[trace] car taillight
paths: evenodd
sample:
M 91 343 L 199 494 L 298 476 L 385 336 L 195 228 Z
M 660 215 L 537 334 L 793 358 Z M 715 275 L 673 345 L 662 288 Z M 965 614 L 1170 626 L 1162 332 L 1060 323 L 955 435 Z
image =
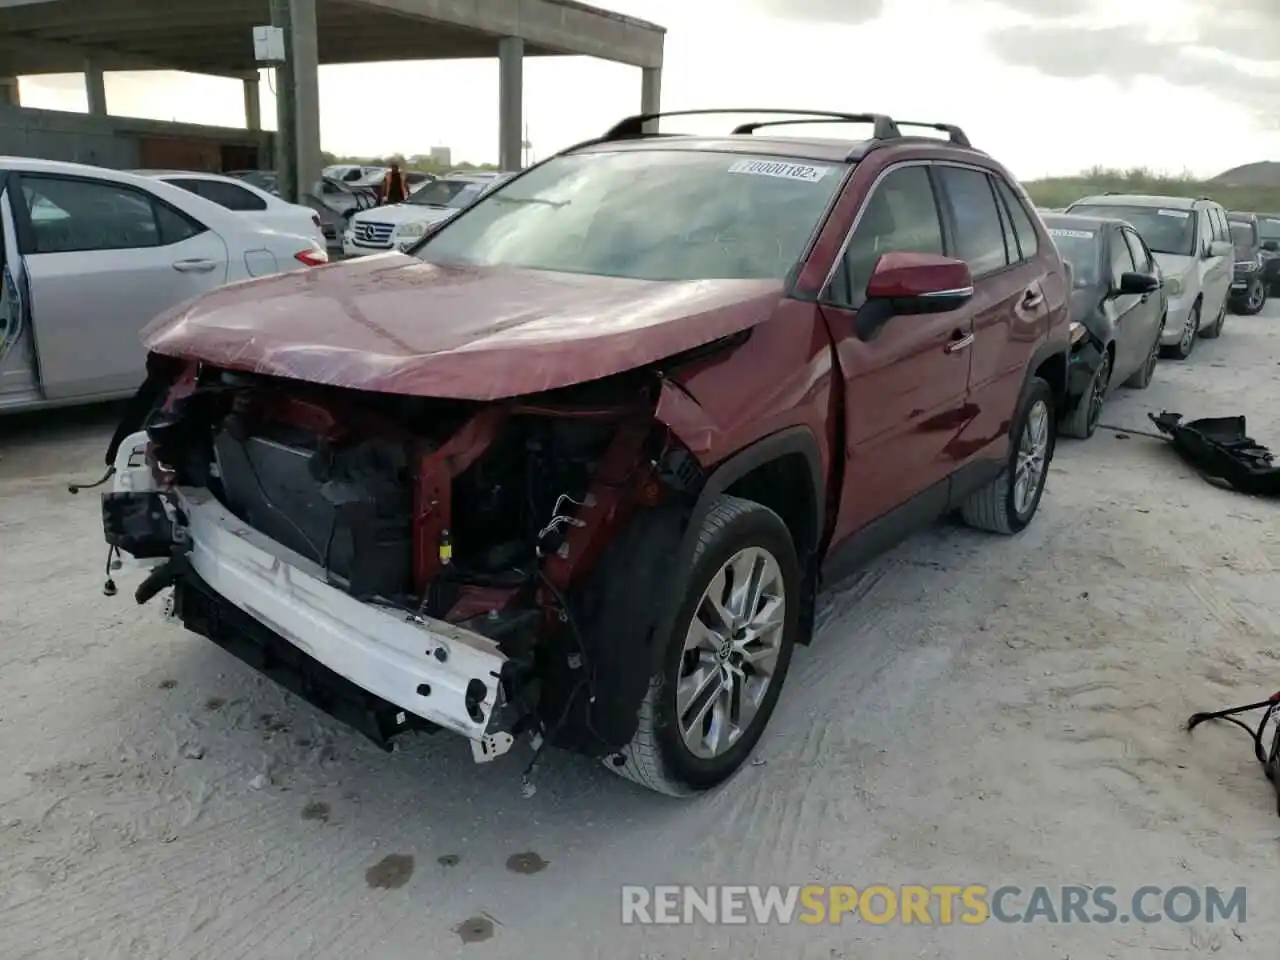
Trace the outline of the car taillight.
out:
M 313 248 L 309 248 L 295 254 L 295 259 L 307 266 L 312 267 L 323 265 L 329 262 L 328 254 L 325 251 Z

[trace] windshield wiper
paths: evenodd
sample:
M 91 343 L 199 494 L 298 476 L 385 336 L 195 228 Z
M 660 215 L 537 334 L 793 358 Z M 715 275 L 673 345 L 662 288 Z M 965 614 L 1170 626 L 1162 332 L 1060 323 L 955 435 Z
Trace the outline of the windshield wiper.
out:
M 558 209 L 569 205 L 571 201 L 554 201 L 543 198 L 532 197 L 526 198 L 516 198 L 505 196 L 501 194 L 497 194 L 492 197 L 493 202 L 498 202 L 516 205 L 543 205 Z

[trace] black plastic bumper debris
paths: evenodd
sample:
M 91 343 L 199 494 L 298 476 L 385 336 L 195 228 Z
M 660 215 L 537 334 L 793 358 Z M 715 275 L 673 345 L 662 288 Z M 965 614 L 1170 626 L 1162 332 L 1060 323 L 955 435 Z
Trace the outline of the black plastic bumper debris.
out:
M 1274 464 L 1274 455 L 1247 435 L 1244 416 L 1199 419 L 1183 423 L 1181 414 L 1163 412 L 1148 415 L 1158 429 L 1171 440 L 1173 447 L 1183 459 L 1211 483 L 1255 496 L 1280 497 L 1280 468 Z

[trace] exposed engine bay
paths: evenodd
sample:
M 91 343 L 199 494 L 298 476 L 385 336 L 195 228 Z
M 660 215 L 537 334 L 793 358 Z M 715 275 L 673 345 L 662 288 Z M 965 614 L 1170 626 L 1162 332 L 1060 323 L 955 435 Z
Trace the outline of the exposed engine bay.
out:
M 103 505 L 107 543 L 136 557 L 167 558 L 137 590 L 139 603 L 172 586 L 175 617 L 388 748 L 391 734 L 434 725 L 353 685 L 307 653 L 307 646 L 248 603 L 228 604 L 197 573 L 188 557 L 198 524 L 183 515 L 202 499 L 320 572 L 322 581 L 373 611 L 392 611 L 402 621 L 446 624 L 490 640 L 506 659 L 497 682 L 500 695 L 468 689 L 468 713 L 481 700 L 501 705 L 491 729 L 602 756 L 620 749 L 634 732 L 634 710 L 650 674 L 645 616 L 602 631 L 604 595 L 618 592 L 617 574 L 600 561 L 607 547 L 629 523 L 669 524 L 671 545 L 679 539 L 678 516 L 703 480 L 697 461 L 653 417 L 660 382 L 650 370 L 516 401 L 481 403 L 367 393 L 191 364 L 158 390 L 159 400 L 145 420 L 146 458 L 155 490 L 107 494 Z M 651 569 L 627 572 L 638 579 L 667 575 L 660 559 Z M 218 536 L 237 532 L 224 522 Z M 443 664 L 444 645 L 433 652 Z

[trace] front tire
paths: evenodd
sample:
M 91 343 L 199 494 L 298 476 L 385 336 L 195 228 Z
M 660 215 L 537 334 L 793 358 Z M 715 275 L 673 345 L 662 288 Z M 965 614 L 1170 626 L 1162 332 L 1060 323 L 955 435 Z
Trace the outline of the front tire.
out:
M 977 529 L 1009 536 L 1024 529 L 1035 515 L 1042 496 L 1055 442 L 1054 398 L 1048 383 L 1040 377 L 1033 377 L 1028 384 L 1011 430 L 1010 456 L 1006 467 L 996 479 L 970 496 L 961 507 L 961 517 L 966 524 Z
M 1254 279 L 1239 307 L 1239 314 L 1246 316 L 1254 316 L 1260 313 L 1266 305 L 1268 293 L 1266 286 L 1260 279 Z
M 1180 361 L 1188 359 L 1193 352 L 1197 335 L 1199 331 L 1201 303 L 1197 302 L 1188 314 L 1179 343 L 1167 349 L 1167 355 Z
M 1079 439 L 1088 439 L 1095 433 L 1110 385 L 1113 368 L 1112 352 L 1108 349 L 1103 352 L 1102 359 L 1088 386 L 1071 415 L 1067 417 L 1062 425 L 1062 434 Z
M 686 796 L 713 788 L 729 779 L 745 763 L 768 723 L 787 673 L 800 624 L 802 577 L 794 543 L 785 524 L 772 510 L 752 501 L 723 495 L 715 500 L 702 523 L 690 568 L 680 585 L 682 592 L 672 634 L 665 640 L 661 663 L 639 708 L 637 730 L 629 745 L 603 762 L 614 772 L 655 791 L 674 796 Z
M 1219 314 L 1210 326 L 1200 331 L 1200 336 L 1205 339 L 1217 339 L 1221 334 L 1224 327 L 1228 310 L 1226 300 L 1224 300 L 1221 310 Z

